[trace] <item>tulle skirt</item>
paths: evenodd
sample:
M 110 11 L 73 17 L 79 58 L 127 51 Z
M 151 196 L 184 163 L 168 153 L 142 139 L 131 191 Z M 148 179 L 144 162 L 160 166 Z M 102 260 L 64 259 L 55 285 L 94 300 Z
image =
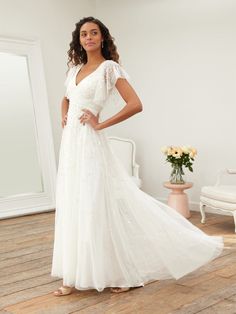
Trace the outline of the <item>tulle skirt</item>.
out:
M 129 176 L 110 147 L 108 138 L 104 130 L 96 131 L 87 124 L 83 125 L 72 119 L 64 127 L 61 142 L 57 178 L 54 244 L 51 276 L 62 278 L 64 285 L 73 286 L 79 290 L 94 289 L 101 291 L 106 287 L 131 287 L 142 286 L 151 281 L 180 278 L 214 259 L 221 254 L 224 245 L 222 237 L 207 235 L 188 221 L 173 209 L 155 199 L 138 188 Z

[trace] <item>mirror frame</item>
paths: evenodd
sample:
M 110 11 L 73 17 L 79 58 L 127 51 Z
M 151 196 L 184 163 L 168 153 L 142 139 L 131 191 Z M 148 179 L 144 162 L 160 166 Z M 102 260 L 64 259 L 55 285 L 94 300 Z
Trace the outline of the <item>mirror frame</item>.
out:
M 43 187 L 43 192 L 37 193 L 32 192 L 21 194 L 11 195 L 0 198 L 0 219 L 47 211 L 55 209 L 56 171 L 56 167 L 55 154 L 53 140 L 47 94 L 45 78 L 40 42 L 38 39 L 20 39 L 0 37 L 0 52 L 2 52 L 26 56 L 28 65 L 28 69 L 32 95 L 35 124 L 35 130 L 37 150 L 41 171 Z

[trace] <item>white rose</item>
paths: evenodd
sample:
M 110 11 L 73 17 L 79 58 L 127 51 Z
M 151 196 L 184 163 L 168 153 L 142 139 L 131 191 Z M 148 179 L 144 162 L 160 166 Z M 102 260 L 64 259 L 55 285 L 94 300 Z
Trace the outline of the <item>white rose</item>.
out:
M 167 154 L 168 150 L 168 147 L 167 146 L 163 146 L 161 149 L 162 153 Z
M 189 150 L 187 146 L 182 146 L 181 148 L 183 152 L 183 153 L 188 154 L 189 154 Z
M 172 147 L 168 147 L 167 154 L 169 156 L 173 154 Z
M 190 157 L 193 158 L 194 158 L 197 153 L 197 150 L 196 149 L 191 147 L 190 150 Z
M 190 152 L 189 156 L 191 157 L 189 158 L 194 158 L 194 156 L 193 152 Z
M 172 155 L 176 158 L 181 158 L 181 157 L 183 153 L 182 149 L 179 147 L 175 147 L 174 146 Z

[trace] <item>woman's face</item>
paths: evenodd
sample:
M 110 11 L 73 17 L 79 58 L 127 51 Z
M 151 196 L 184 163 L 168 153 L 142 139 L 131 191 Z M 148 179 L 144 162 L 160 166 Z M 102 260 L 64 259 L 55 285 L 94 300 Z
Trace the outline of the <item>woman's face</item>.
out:
M 88 22 L 84 24 L 83 24 L 80 29 L 80 43 L 85 50 L 89 52 L 90 51 L 94 51 L 98 49 L 100 50 L 101 49 L 102 35 L 98 25 L 92 22 Z

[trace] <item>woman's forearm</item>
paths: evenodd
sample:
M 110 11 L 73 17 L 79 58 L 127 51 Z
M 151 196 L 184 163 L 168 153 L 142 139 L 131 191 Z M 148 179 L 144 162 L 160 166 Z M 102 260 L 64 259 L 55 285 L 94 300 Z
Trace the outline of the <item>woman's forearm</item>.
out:
M 110 118 L 104 121 L 99 123 L 97 129 L 100 130 L 108 127 L 123 121 L 127 119 L 133 115 L 137 113 L 142 111 L 142 105 L 140 101 L 139 103 L 133 104 L 126 104 L 126 106 L 120 111 L 116 114 Z
M 61 113 L 62 119 L 64 118 L 68 111 L 69 105 L 69 101 L 65 96 L 62 100 L 61 107 Z

